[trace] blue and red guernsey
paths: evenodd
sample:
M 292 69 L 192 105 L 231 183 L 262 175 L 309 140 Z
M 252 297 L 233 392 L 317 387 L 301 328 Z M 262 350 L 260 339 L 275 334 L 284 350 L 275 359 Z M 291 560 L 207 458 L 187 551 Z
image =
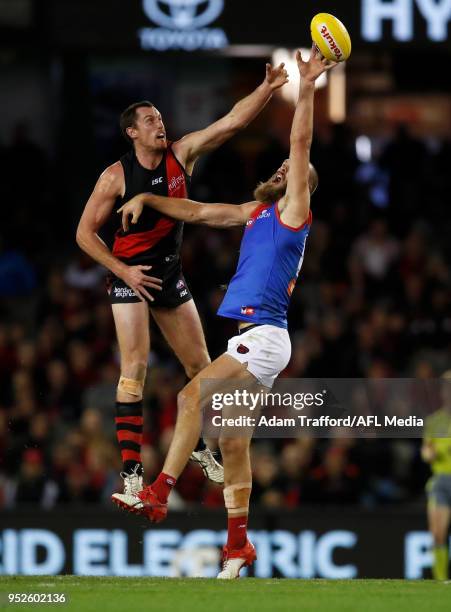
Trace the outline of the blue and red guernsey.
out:
M 293 291 L 303 262 L 306 240 L 309 233 L 312 219 L 311 211 L 306 222 L 298 228 L 289 227 L 281 221 L 277 203 L 263 204 L 255 209 L 247 223 L 241 243 L 240 254 L 237 270 L 229 285 L 223 301 L 218 311 L 218 316 L 259 324 L 268 324 L 287 329 L 287 314 L 290 298 Z

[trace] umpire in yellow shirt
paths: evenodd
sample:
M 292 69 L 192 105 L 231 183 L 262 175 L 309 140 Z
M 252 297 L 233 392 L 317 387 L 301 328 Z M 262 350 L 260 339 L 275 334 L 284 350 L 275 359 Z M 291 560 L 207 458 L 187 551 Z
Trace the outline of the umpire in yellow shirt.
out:
M 429 463 L 433 474 L 426 486 L 428 501 L 428 517 L 429 529 L 432 535 L 434 544 L 434 553 L 433 576 L 436 580 L 447 580 L 449 560 L 448 553 L 448 535 L 451 519 L 451 369 L 443 374 L 442 395 L 442 408 L 427 418 L 425 425 L 425 434 L 421 451 L 423 460 Z

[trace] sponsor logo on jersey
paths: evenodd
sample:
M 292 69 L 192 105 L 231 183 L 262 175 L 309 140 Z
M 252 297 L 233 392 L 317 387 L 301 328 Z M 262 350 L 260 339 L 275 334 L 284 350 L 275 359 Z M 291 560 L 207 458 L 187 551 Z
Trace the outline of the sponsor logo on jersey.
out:
M 185 289 L 179 293 L 179 296 L 182 298 L 188 295 L 188 291 L 189 290 Z
M 271 212 L 266 209 L 264 209 L 259 215 L 257 218 L 257 220 L 266 218 L 270 218 L 271 216 Z
M 170 182 L 168 184 L 168 189 L 170 194 L 175 191 L 182 185 L 184 184 L 185 180 L 184 175 L 182 174 L 180 175 L 172 178 Z
M 241 306 L 241 314 L 247 316 L 253 316 L 255 313 L 255 309 L 252 307 L 243 306 L 242 308 Z
M 152 180 L 152 185 L 155 185 L 163 183 L 163 177 L 160 177 Z
M 124 299 L 133 297 L 137 297 L 135 292 L 131 289 L 128 287 L 114 287 L 113 291 L 114 293 L 114 297 L 117 298 Z
M 180 279 L 177 283 L 176 285 L 176 289 L 179 290 L 184 288 L 185 286 L 185 285 L 184 281 Z
M 249 348 L 242 344 L 240 344 L 237 348 L 237 352 L 241 354 L 245 354 L 249 352 Z
M 257 220 L 270 218 L 271 216 L 271 212 L 267 209 L 263 209 L 257 217 L 252 217 L 248 219 L 246 223 L 246 227 L 249 227 L 253 225 L 256 221 Z

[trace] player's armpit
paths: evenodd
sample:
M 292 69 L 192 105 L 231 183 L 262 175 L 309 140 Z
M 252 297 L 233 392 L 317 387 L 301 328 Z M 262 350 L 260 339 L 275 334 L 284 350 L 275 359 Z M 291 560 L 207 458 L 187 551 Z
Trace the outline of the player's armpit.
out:
M 296 229 L 300 228 L 304 223 L 308 222 L 310 215 L 310 196 L 308 184 L 305 191 L 304 194 L 292 197 L 287 194 L 277 203 L 280 218 L 283 224 L 291 228 Z

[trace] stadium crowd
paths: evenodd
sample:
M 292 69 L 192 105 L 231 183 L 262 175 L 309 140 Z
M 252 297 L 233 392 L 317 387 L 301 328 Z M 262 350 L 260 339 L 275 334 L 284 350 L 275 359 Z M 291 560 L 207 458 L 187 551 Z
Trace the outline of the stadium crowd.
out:
M 41 505 L 109 503 L 110 492 L 120 487 L 120 456 L 115 437 L 113 410 L 119 370 L 112 319 L 105 292 L 105 271 L 76 250 L 73 239 L 75 219 L 65 219 L 65 186 L 52 186 L 55 166 L 29 135 L 26 125 L 19 125 L 0 153 L 5 175 L 0 251 L 0 508 L 32 503 Z M 389 141 L 382 143 L 371 161 L 357 158 L 354 137 L 345 125 L 324 130 L 315 141 L 312 156 L 320 176 L 320 187 L 312 202 L 314 220 L 298 285 L 288 314 L 294 352 L 285 377 L 406 377 L 433 378 L 451 366 L 451 330 L 449 254 L 450 219 L 445 194 L 451 191 L 451 148 L 449 142 L 424 143 L 401 126 Z M 367 507 L 379 504 L 421 501 L 428 471 L 419 458 L 420 440 L 298 439 L 254 442 L 254 482 L 252 501 L 268 507 L 293 507 L 303 504 L 359 504 Z M 222 353 L 236 325 L 214 314 L 236 264 L 241 231 L 220 231 L 187 226 L 183 253 L 185 274 L 201 314 L 212 358 Z M 175 425 L 177 392 L 185 385 L 185 374 L 155 328 L 145 394 L 145 429 L 143 453 L 146 481 L 158 473 Z M 195 176 L 193 197 L 213 201 L 249 201 L 249 186 L 269 176 L 286 154 L 282 144 L 266 141 L 250 163 L 242 140 L 237 139 L 212 155 Z M 221 488 L 208 484 L 197 466 L 189 465 L 179 482 L 173 504 L 201 503 L 209 507 L 223 506 Z M 27 184 L 36 186 L 32 193 L 23 185 L 25 167 Z M 224 168 L 232 179 L 224 184 Z

